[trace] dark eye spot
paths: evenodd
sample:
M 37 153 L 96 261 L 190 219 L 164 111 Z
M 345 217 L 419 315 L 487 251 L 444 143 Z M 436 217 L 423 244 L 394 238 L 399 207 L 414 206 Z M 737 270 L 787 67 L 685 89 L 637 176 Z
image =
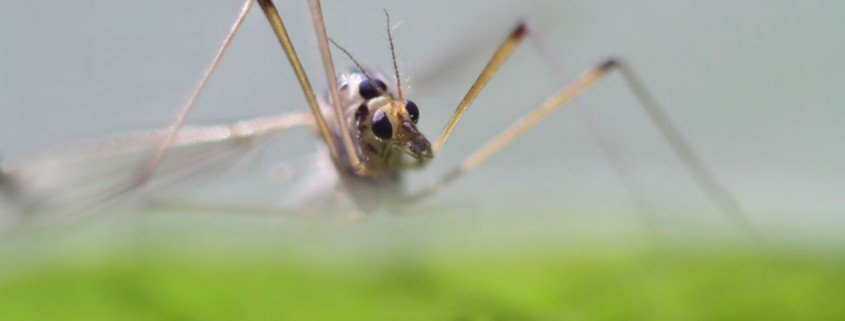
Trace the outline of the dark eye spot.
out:
M 369 112 L 368 108 L 366 104 L 361 104 L 357 109 L 355 115 L 355 117 L 356 121 L 361 122 L 366 118 Z
M 356 123 L 357 127 L 360 131 L 367 127 L 366 126 L 365 121 L 369 113 L 369 110 L 366 104 L 361 104 L 357 109 L 355 114 L 354 116 Z
M 373 86 L 374 84 L 384 92 L 386 92 L 387 88 L 386 84 L 382 81 L 377 79 L 372 79 L 372 81 L 365 79 L 359 84 L 359 93 L 364 99 L 368 100 L 372 98 L 377 97 L 381 95 L 380 90 Z
M 374 113 L 372 124 L 372 130 L 375 135 L 379 138 L 384 139 L 388 139 L 392 138 L 392 125 L 389 119 L 383 111 L 379 110 Z
M 419 110 L 417 105 L 413 102 L 409 100 L 405 100 L 405 106 L 408 113 L 411 119 L 415 124 L 418 122 L 419 118 Z

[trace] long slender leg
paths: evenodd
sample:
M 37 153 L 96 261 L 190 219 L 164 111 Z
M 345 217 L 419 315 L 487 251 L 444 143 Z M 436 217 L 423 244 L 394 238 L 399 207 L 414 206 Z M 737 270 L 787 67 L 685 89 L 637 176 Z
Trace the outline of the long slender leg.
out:
M 645 227 L 651 230 L 655 230 L 655 219 L 651 216 L 652 211 L 642 190 L 641 185 L 637 180 L 631 169 L 628 165 L 623 153 L 607 129 L 596 115 L 592 113 L 590 108 L 577 108 L 578 114 L 594 138 L 597 144 L 629 196 Z M 455 45 L 464 48 L 438 59 L 434 65 L 414 73 L 415 79 L 419 80 L 415 84 L 416 89 L 432 84 L 437 75 L 447 72 L 452 67 L 459 65 L 469 59 L 479 43 L 463 42 Z M 564 85 L 568 84 L 566 74 L 558 63 L 555 55 L 540 32 L 534 28 L 530 24 L 526 24 L 528 37 L 532 44 L 552 73 Z
M 527 27 L 524 23 L 520 23 L 502 43 L 494 53 L 476 80 L 472 85 L 465 96 L 457 107 L 453 115 L 435 142 L 432 149 L 434 154 L 437 154 L 442 146 L 450 135 L 457 123 L 481 91 L 499 68 L 513 52 L 526 34 Z
M 591 108 L 576 108 L 577 114 L 590 132 L 619 180 L 625 189 L 639 216 L 644 227 L 656 233 L 656 222 L 645 196 L 642 191 L 642 186 L 637 180 L 628 164 L 624 154 L 615 142 L 614 137 L 609 136 L 609 132 Z M 566 85 L 567 76 L 555 57 L 557 57 L 539 30 L 530 25 L 528 31 L 531 42 L 546 64 L 562 85 Z
M 255 0 L 246 0 L 243 5 L 237 18 L 214 57 L 211 63 L 204 73 L 199 83 L 191 95 L 188 101 L 177 114 L 176 116 L 161 138 L 161 142 L 141 169 L 137 173 L 132 183 L 126 190 L 132 190 L 145 183 L 156 169 L 164 156 L 167 150 L 173 143 L 175 136 L 188 114 L 193 108 L 199 96 L 222 58 L 222 57 L 244 20 L 249 10 L 253 5 Z
M 235 22 L 217 52 L 212 62 L 206 71 L 186 104 L 179 112 L 165 133 L 159 146 L 152 154 L 150 158 L 138 172 L 133 182 L 126 190 L 132 190 L 145 183 L 155 170 L 168 149 L 172 144 L 176 133 L 183 123 L 188 114 L 192 110 L 195 103 L 220 61 L 223 55 L 243 22 L 245 17 L 256 0 L 246 0 Z M 329 147 L 333 159 L 338 160 L 338 153 L 324 118 L 319 109 L 312 88 L 297 56 L 279 14 L 270 0 L 260 0 L 259 2 L 280 42 L 296 74 L 314 116 L 318 129 Z
M 696 182 L 704 191 L 726 214 L 730 220 L 754 237 L 758 235 L 737 201 L 714 177 L 673 124 L 668 116 L 649 93 L 628 65 L 617 59 L 609 58 L 583 73 L 569 85 L 562 88 L 547 99 L 538 107 L 524 116 L 461 162 L 457 167 L 445 174 L 426 189 L 410 197 L 414 200 L 422 199 L 438 190 L 461 175 L 473 169 L 511 143 L 522 134 L 536 125 L 552 113 L 588 89 L 609 72 L 613 70 L 619 71 L 624 79 L 640 102 L 654 124 L 667 141 L 686 169 Z
M 355 151 L 355 147 L 340 105 L 339 93 L 336 84 L 336 75 L 334 65 L 332 59 L 329 43 L 321 7 L 319 0 L 309 0 L 309 7 L 318 42 L 325 73 L 337 122 L 345 148 L 349 163 L 357 172 L 362 170 L 362 164 Z
M 160 140 L 150 157 L 136 173 L 130 183 L 125 186 L 116 188 L 102 197 L 104 202 L 132 192 L 145 184 L 158 167 L 167 151 L 172 146 L 183 123 L 188 114 L 193 108 L 198 98 L 223 56 L 243 22 L 245 17 L 256 0 L 246 0 L 242 6 L 239 14 L 212 61 L 186 104 L 177 114 L 174 120 L 160 136 Z M 314 121 L 327 144 L 334 161 L 338 160 L 337 146 L 326 124 L 325 118 L 321 113 L 306 75 L 296 54 L 280 17 L 271 0 L 259 0 L 262 8 L 279 40 L 294 71 L 301 85 L 314 117 Z
M 733 223 L 743 229 L 750 235 L 759 239 L 760 237 L 740 203 L 726 187 L 718 181 L 709 169 L 674 124 L 665 111 L 656 101 L 630 66 L 616 59 L 614 65 L 649 116 L 655 126 L 659 130 L 690 175 L 700 187 L 721 209 Z
M 545 100 L 541 105 L 515 122 L 501 133 L 462 161 L 459 165 L 446 173 L 424 190 L 414 195 L 412 199 L 420 199 L 428 196 L 463 174 L 473 169 L 485 160 L 501 150 L 512 142 L 520 135 L 534 126 L 568 101 L 577 96 L 590 87 L 616 63 L 612 60 L 608 60 L 586 71 L 569 85 L 564 87 Z
M 339 155 L 336 144 L 332 135 L 320 110 L 310 83 L 298 57 L 281 18 L 275 6 L 271 0 L 258 0 L 259 4 L 264 12 L 282 47 L 294 71 L 308 102 L 310 108 L 314 116 L 316 125 L 328 148 L 332 158 L 335 162 L 339 161 Z

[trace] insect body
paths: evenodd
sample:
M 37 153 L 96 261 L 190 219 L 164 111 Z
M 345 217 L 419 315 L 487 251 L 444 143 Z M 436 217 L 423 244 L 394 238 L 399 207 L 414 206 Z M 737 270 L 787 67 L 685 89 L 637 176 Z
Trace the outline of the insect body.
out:
M 402 199 L 401 172 L 410 168 L 422 168 L 433 156 L 431 145 L 427 139 L 416 127 L 420 114 L 419 107 L 412 101 L 398 98 L 396 91 L 388 88 L 386 79 L 383 75 L 375 73 L 367 73 L 357 69 L 350 73 L 339 75 L 338 80 L 338 90 L 340 102 L 344 112 L 341 120 L 348 124 L 349 135 L 354 139 L 355 152 L 367 170 L 357 173 L 349 162 L 345 162 L 347 152 L 342 145 L 337 147 L 341 156 L 336 166 L 344 185 L 357 205 L 364 211 L 370 211 L 386 200 Z M 332 102 L 323 101 L 321 108 L 329 124 L 335 123 L 335 116 L 331 108 Z M 339 142 L 342 136 L 339 126 L 330 126 L 332 134 Z M 323 100 L 331 100 L 329 96 Z

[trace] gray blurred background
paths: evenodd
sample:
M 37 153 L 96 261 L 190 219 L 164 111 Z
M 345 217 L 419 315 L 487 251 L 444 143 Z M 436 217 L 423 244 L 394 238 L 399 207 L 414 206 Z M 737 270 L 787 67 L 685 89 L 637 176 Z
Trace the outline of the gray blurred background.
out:
M 795 236 L 833 238 L 845 230 L 845 154 L 843 146 L 845 55 L 845 6 L 839 1 L 505 1 L 323 1 L 329 34 L 369 66 L 390 68 L 382 7 L 401 25 L 394 32 L 403 76 L 421 89 L 408 95 L 421 107 L 421 128 L 433 140 L 498 43 L 521 17 L 530 20 L 544 35 L 571 77 L 610 54 L 626 57 L 724 184 L 738 196 L 758 226 L 769 232 Z M 0 152 L 4 161 L 13 161 L 66 140 L 165 125 L 186 99 L 235 17 L 241 1 L 29 1 L 0 3 Z M 637 225 L 635 209 L 582 119 L 567 107 L 431 202 L 430 206 L 496 210 L 522 220 L 535 220 L 524 212 L 539 208 L 563 217 L 601 217 L 600 224 Z M 674 227 L 729 226 L 689 180 L 619 77 L 613 75 L 594 88 L 573 106 L 592 109 L 623 153 L 659 218 Z M 306 109 L 305 102 L 285 58 L 258 8 L 253 9 L 188 122 L 213 123 Z M 410 175 L 411 186 L 420 186 L 459 160 L 559 87 L 531 45 L 521 47 L 481 94 L 439 156 L 424 173 Z M 304 1 L 279 1 L 280 8 L 315 88 L 325 87 Z M 315 139 L 303 131 L 283 137 L 267 153 L 266 164 L 312 152 Z M 239 193 L 277 194 L 271 189 L 239 189 Z M 340 70 L 349 65 L 337 52 L 334 58 Z M 447 73 L 429 75 L 446 64 Z M 268 165 L 250 171 L 259 177 Z

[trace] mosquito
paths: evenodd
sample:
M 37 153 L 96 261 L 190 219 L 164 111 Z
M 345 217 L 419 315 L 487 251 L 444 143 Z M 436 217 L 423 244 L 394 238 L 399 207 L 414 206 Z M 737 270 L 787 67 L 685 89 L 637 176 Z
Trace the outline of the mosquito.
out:
M 308 126 L 318 136 L 338 185 L 361 213 L 370 213 L 382 209 L 390 210 L 415 204 L 437 193 L 456 179 L 476 168 L 514 142 L 522 135 L 611 73 L 618 73 L 638 100 L 640 105 L 694 180 L 734 224 L 752 234 L 754 229 L 735 197 L 718 181 L 626 62 L 616 57 L 605 58 L 554 92 L 541 103 L 421 190 L 409 191 L 403 186 L 402 175 L 405 171 L 423 169 L 441 150 L 466 112 L 498 70 L 533 31 L 526 22 L 520 22 L 503 40 L 457 106 L 453 114 L 433 142 L 417 129 L 421 108 L 404 93 L 394 45 L 390 17 L 386 12 L 388 42 L 392 60 L 392 81 L 384 75 L 364 68 L 351 53 L 328 37 L 319 0 L 309 0 L 309 9 L 328 86 L 327 95 L 317 96 L 297 54 L 278 9 L 272 0 L 246 0 L 223 42 L 188 100 L 165 129 L 117 136 L 73 147 L 63 153 L 54 153 L 36 160 L 3 166 L 0 172 L 0 192 L 8 198 L 34 203 L 55 201 L 56 196 L 46 192 L 38 194 L 31 191 L 59 186 L 52 177 L 60 164 L 86 163 L 94 159 L 113 158 L 135 153 L 146 153 L 146 158 L 128 180 L 102 184 L 95 194 L 93 204 L 98 204 L 130 194 L 147 185 L 152 177 L 180 171 L 198 162 L 247 151 L 291 128 Z M 227 125 L 198 127 L 183 124 L 254 3 L 257 2 L 275 34 L 298 81 L 309 108 L 308 112 L 246 120 Z M 332 45 L 357 66 L 354 70 L 337 75 L 332 55 Z M 165 158 L 192 149 L 175 162 L 181 166 L 165 166 Z

